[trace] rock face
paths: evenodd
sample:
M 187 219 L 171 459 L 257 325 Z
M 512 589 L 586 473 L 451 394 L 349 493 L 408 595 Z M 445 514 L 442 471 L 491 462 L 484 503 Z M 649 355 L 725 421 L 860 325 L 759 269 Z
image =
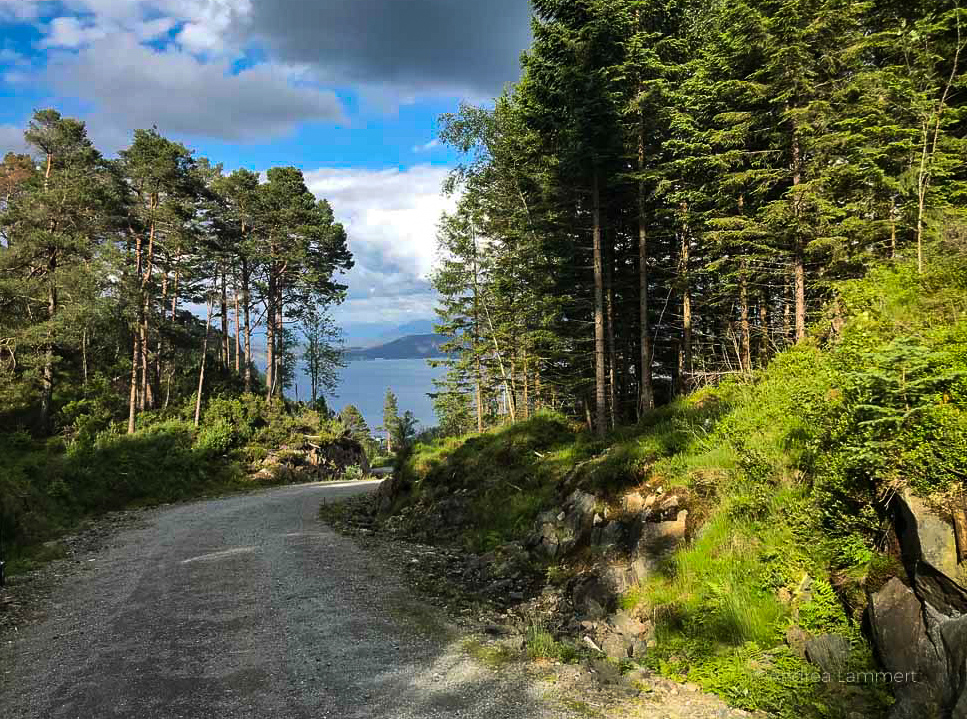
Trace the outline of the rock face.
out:
M 894 688 L 897 700 L 890 714 L 891 719 L 912 719 L 930 716 L 950 716 L 954 706 L 967 706 L 967 678 L 964 664 L 967 648 L 967 617 L 952 619 L 941 614 L 930 605 L 922 602 L 915 593 L 897 578 L 893 578 L 871 598 L 869 609 L 874 645 L 884 669 L 894 675 Z
M 895 675 L 894 688 L 897 701 L 890 713 L 891 719 L 909 719 L 931 716 L 967 719 L 967 567 L 958 563 L 957 539 L 953 524 L 935 512 L 921 499 L 908 493 L 897 498 L 894 508 L 894 526 L 908 583 L 894 577 L 869 599 L 868 618 L 874 646 L 885 670 Z
M 837 674 L 846 668 L 851 649 L 849 641 L 844 637 L 834 634 L 824 634 L 806 640 L 803 647 L 805 656 L 809 662 L 818 667 L 822 672 L 832 675 Z
M 896 505 L 895 527 L 900 544 L 903 563 L 919 595 L 937 609 L 947 614 L 967 614 L 967 567 L 958 563 L 958 555 L 955 532 L 952 525 L 937 515 L 920 499 L 908 493 L 897 498 Z

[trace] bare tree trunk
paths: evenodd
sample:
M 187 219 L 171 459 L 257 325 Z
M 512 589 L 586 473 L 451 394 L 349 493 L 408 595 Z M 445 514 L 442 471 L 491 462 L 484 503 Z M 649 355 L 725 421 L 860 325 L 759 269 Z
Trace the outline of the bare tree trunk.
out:
M 609 251 L 605 253 L 605 291 L 608 358 L 608 381 L 610 416 L 610 425 L 613 430 L 617 423 L 618 407 L 617 374 L 617 357 L 614 326 L 613 271 L 613 253 Z
M 136 426 L 136 416 L 138 408 L 138 371 L 141 354 L 139 345 L 142 320 L 143 304 L 139 293 L 137 300 L 137 310 L 138 316 L 132 333 L 133 339 L 131 382 L 129 396 L 128 434 L 134 434 Z M 135 255 L 134 259 L 135 271 L 135 277 L 139 290 L 142 286 L 142 239 L 139 232 L 135 239 Z
M 740 324 L 741 338 L 742 370 L 748 373 L 752 371 L 751 346 L 751 331 L 749 313 L 747 282 L 746 271 L 746 263 L 743 262 L 740 278 Z
M 482 376 L 479 347 L 481 334 L 479 283 L 479 270 L 477 250 L 477 243 L 475 231 L 471 223 L 472 255 L 472 265 L 473 313 L 473 334 L 471 338 L 471 350 L 474 354 L 475 376 L 475 395 L 477 426 L 478 433 L 483 433 L 482 380 Z
M 801 153 L 797 129 L 794 125 L 792 150 L 793 160 L 793 183 L 794 191 L 793 195 L 795 222 L 794 255 L 795 326 L 795 340 L 798 344 L 806 339 L 806 326 L 805 267 L 802 240 L 799 224 L 802 210 L 801 206 L 802 200 L 801 193 L 797 190 L 801 183 Z
M 792 330 L 791 318 L 792 298 L 791 286 L 787 283 L 783 301 L 783 339 L 784 343 L 788 343 L 790 339 Z
M 220 305 L 221 321 L 222 341 L 221 345 L 222 363 L 223 369 L 227 371 L 230 366 L 230 350 L 229 329 L 228 324 L 229 320 L 228 315 L 226 267 L 224 265 L 221 269 L 221 286 Z
M 524 420 L 529 419 L 530 415 L 529 375 L 528 358 L 526 348 L 522 349 L 522 369 L 523 391 L 523 395 L 522 399 L 523 409 L 522 415 Z
M 759 363 L 761 367 L 765 367 L 768 363 L 769 345 L 769 332 L 768 303 L 766 295 L 763 294 L 760 299 L 759 309 L 760 323 L 760 332 Z
M 692 352 L 692 310 L 689 268 L 690 258 L 690 238 L 687 220 L 683 220 L 680 251 L 681 263 L 682 308 L 683 329 L 681 355 L 680 390 L 686 394 L 691 388 L 691 381 L 693 369 Z
M 640 362 L 641 370 L 639 388 L 639 402 L 638 411 L 640 416 L 654 409 L 655 403 L 652 370 L 653 353 L 650 329 L 649 306 L 648 275 L 647 267 L 648 259 L 645 186 L 643 179 L 639 181 L 637 187 L 637 201 L 639 281 Z M 645 142 L 646 136 L 644 108 L 639 113 L 638 142 L 638 172 L 645 172 Z M 640 25 L 640 11 L 636 11 L 636 20 Z
M 159 325 L 158 340 L 157 338 L 154 366 L 152 373 L 153 378 L 157 385 L 160 393 L 160 384 L 163 375 L 162 368 L 163 340 L 163 334 L 164 326 L 167 320 L 168 276 L 170 268 L 166 268 L 163 272 L 161 300 L 160 302 L 161 314 Z M 172 322 L 175 316 L 172 314 Z
M 641 371 L 639 391 L 639 416 L 653 409 L 655 404 L 652 374 L 652 347 L 649 315 L 647 257 L 647 239 L 643 183 L 639 183 L 638 200 L 639 266 L 639 310 L 640 332 L 640 359 Z M 643 164 L 643 142 L 639 142 L 640 164 Z
M 207 310 L 206 325 L 206 331 L 204 336 L 199 374 L 199 378 L 194 417 L 194 426 L 197 428 L 200 422 L 202 399 L 204 384 L 205 370 L 207 362 L 207 353 L 213 306 L 213 296 L 209 293 Z
M 133 334 L 133 342 L 132 365 L 129 399 L 129 409 L 128 428 L 127 432 L 129 435 L 134 434 L 136 426 L 137 398 L 138 390 L 138 370 L 140 354 L 139 339 L 139 335 L 136 330 Z
M 53 369 L 54 359 L 54 325 L 57 309 L 57 298 L 56 281 L 54 275 L 56 271 L 56 255 L 52 255 L 48 263 L 48 325 L 45 342 L 40 413 L 40 423 L 44 432 L 49 431 L 54 381 Z
M 275 355 L 276 366 L 273 378 L 277 396 L 281 399 L 284 395 L 283 378 L 284 348 L 285 337 L 284 332 L 283 295 L 282 277 L 280 277 L 278 283 L 278 291 L 276 305 L 277 318 L 276 327 L 277 327 L 276 338 L 277 345 Z
M 266 384 L 267 400 L 271 401 L 273 393 L 275 358 L 274 356 L 275 348 L 275 284 L 276 280 L 271 267 L 270 270 L 268 286 L 266 321 Z
M 250 282 L 249 272 L 247 260 L 243 257 L 241 261 L 242 265 L 242 307 L 244 318 L 244 344 L 245 360 L 244 373 L 244 387 L 246 393 L 250 393 L 252 389 L 252 361 L 251 338 L 250 307 L 250 292 L 249 288 Z
M 240 317 L 240 312 L 238 290 L 238 282 L 237 273 L 233 272 L 233 291 L 234 313 L 234 321 L 235 325 L 234 338 L 235 356 L 234 367 L 236 375 L 240 375 L 241 371 L 241 340 Z
M 593 169 L 593 252 L 594 298 L 595 378 L 595 386 L 596 432 L 603 437 L 607 430 L 606 355 L 605 336 L 603 257 L 600 196 L 598 169 L 595 165 Z

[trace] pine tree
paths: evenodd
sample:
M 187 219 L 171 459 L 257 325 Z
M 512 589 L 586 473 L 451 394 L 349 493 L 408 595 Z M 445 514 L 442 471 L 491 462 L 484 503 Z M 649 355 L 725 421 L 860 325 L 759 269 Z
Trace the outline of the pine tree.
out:
M 40 387 L 38 424 L 45 431 L 49 429 L 57 375 L 57 364 L 63 351 L 80 343 L 70 330 L 83 298 L 93 303 L 93 294 L 82 289 L 90 286 L 86 279 L 92 268 L 91 263 L 103 233 L 112 226 L 117 216 L 117 196 L 104 162 L 88 138 L 84 123 L 63 117 L 53 109 L 36 112 L 24 136 L 28 144 L 41 155 L 41 167 L 34 172 L 22 158 L 8 155 L 5 161 L 5 197 L 0 224 L 8 244 L 0 259 L 0 271 L 5 282 L 14 283 L 12 293 L 27 316 L 44 318 L 22 328 L 16 342 L 24 350 L 31 347 Z M 64 293 L 68 287 L 75 291 Z
M 383 424 L 381 428 L 386 434 L 386 444 L 387 452 L 392 452 L 398 423 L 400 418 L 397 399 L 392 390 L 388 389 L 385 397 L 383 413 Z

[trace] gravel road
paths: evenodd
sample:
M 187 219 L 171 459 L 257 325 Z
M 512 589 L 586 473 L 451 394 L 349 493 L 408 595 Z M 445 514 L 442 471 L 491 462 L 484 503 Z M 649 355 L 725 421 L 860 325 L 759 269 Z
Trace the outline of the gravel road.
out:
M 375 488 L 373 482 L 336 485 L 307 485 L 151 510 L 140 527 L 122 531 L 103 549 L 81 562 L 51 594 L 45 620 L 0 637 L 0 716 L 5 719 L 130 717 L 149 718 L 391 718 L 468 717 L 521 719 L 565 716 L 543 704 L 542 690 L 521 676 L 501 676 L 471 661 L 440 614 L 413 597 L 378 559 L 324 526 L 317 518 L 320 503 Z

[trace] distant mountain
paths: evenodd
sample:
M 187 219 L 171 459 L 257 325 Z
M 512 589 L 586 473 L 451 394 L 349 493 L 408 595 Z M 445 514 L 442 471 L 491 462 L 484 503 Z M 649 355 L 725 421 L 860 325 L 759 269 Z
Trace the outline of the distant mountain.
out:
M 342 329 L 346 341 L 351 348 L 368 348 L 382 345 L 407 336 L 429 334 L 434 332 L 434 319 L 421 319 L 399 324 L 383 322 L 367 323 L 352 323 L 343 325 Z
M 419 335 L 430 335 L 434 333 L 435 320 L 415 320 L 398 326 L 381 334 L 373 344 L 378 345 L 388 344 L 398 339 Z
M 348 348 L 344 351 L 344 355 L 347 360 L 401 359 L 412 359 L 444 357 L 445 353 L 440 349 L 440 345 L 446 341 L 445 336 L 434 334 L 417 334 L 400 338 L 388 343 L 369 348 Z

